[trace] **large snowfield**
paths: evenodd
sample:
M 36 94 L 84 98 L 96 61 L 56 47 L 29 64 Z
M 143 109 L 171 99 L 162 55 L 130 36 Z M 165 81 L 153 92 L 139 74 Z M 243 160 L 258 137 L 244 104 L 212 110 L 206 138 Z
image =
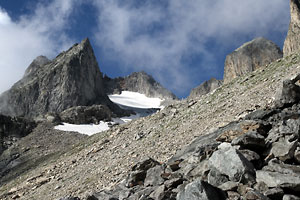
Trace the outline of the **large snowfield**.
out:
M 113 118 L 111 122 L 100 121 L 99 124 L 84 124 L 80 125 L 64 123 L 61 125 L 55 126 L 54 129 L 65 131 L 80 132 L 78 133 L 89 135 L 93 135 L 93 134 L 108 130 L 111 125 L 118 124 L 122 124 L 141 117 L 146 116 L 154 112 L 155 110 L 163 108 L 161 105 L 162 99 L 156 98 L 151 98 L 147 97 L 143 94 L 135 92 L 126 91 L 122 91 L 121 95 L 116 94 L 112 95 L 109 95 L 110 100 L 125 109 L 131 109 L 137 114 L 126 117 L 118 118 Z

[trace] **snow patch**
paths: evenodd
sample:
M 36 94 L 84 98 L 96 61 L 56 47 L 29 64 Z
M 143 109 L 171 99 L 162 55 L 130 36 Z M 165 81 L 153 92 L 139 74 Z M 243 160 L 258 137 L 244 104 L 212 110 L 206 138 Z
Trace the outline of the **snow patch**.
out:
M 161 103 L 163 100 L 159 98 L 150 98 L 144 95 L 136 92 L 126 91 L 122 91 L 122 93 L 120 94 L 109 95 L 110 100 L 115 103 L 121 105 L 129 107 L 140 108 L 161 108 Z
M 54 129 L 64 131 L 68 131 L 77 132 L 83 134 L 89 135 L 89 136 L 94 134 L 97 133 L 108 130 L 109 129 L 108 122 L 106 122 L 100 121 L 100 122 L 98 125 L 94 124 L 83 124 L 79 125 L 75 124 L 63 123 L 63 125 L 59 125 L 54 127 Z
M 130 109 L 134 111 L 136 115 L 127 116 L 119 118 L 112 118 L 111 122 L 100 121 L 99 124 L 84 124 L 78 125 L 74 124 L 64 123 L 61 125 L 55 126 L 54 129 L 63 131 L 67 131 L 78 132 L 82 134 L 91 135 L 104 131 L 108 130 L 113 125 L 126 123 L 138 118 L 146 116 L 155 112 L 159 109 L 164 108 L 161 105 L 162 99 L 156 98 L 151 98 L 147 97 L 143 94 L 135 92 L 126 91 L 122 91 L 120 95 L 117 94 L 113 95 L 109 95 L 110 100 L 120 106 L 124 109 Z

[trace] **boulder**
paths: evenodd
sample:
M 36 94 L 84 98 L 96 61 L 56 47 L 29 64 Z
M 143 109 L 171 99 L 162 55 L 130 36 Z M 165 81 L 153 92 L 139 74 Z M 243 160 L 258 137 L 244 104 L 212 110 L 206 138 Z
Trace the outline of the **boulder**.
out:
M 191 90 L 190 95 L 189 94 L 188 99 L 194 99 L 202 96 L 211 92 L 219 87 L 223 84 L 223 82 L 222 80 L 218 80 L 214 78 L 209 79 L 211 80 L 206 81 L 195 88 Z
M 282 87 L 276 92 L 275 103 L 276 106 L 279 107 L 286 107 L 294 104 L 299 102 L 300 100 L 300 87 L 294 83 L 299 80 L 300 80 L 300 75 L 298 75 L 296 79 L 292 80 L 287 80 L 283 81 Z
M 263 182 L 270 188 L 275 188 L 277 187 L 290 190 L 295 192 L 299 192 L 300 190 L 300 167 L 286 164 L 280 163 L 274 160 L 273 160 L 269 162 L 268 166 L 266 166 L 261 170 L 256 171 L 256 181 L 259 182 Z
M 287 137 L 278 138 L 280 139 L 278 141 L 273 143 L 271 148 L 270 153 L 274 155 L 274 157 L 278 158 L 282 161 L 285 161 L 293 158 L 298 143 L 297 139 L 296 141 L 290 141 L 289 137 L 285 136 Z
M 298 51 L 300 48 L 300 4 L 299 0 L 290 0 L 290 12 L 291 16 L 289 28 L 286 39 L 285 40 L 283 50 L 284 56 L 287 56 L 293 53 Z
M 225 200 L 226 198 L 225 194 L 222 191 L 199 179 L 196 180 L 186 185 L 185 188 L 178 193 L 176 199 L 179 200 L 200 200 L 198 199 L 205 200 Z
M 79 106 L 70 108 L 65 110 L 61 113 L 60 114 L 61 121 L 73 124 L 88 124 L 92 123 L 97 124 L 101 120 L 110 120 L 113 115 L 109 108 L 107 106 L 103 105 L 94 105 L 92 106 Z
M 248 132 L 236 138 L 232 141 L 232 145 L 239 145 L 244 149 L 249 149 L 254 151 L 258 151 L 265 148 L 265 138 L 261 135 L 255 131 L 248 131 Z
M 144 186 L 157 186 L 161 185 L 164 181 L 164 180 L 161 176 L 161 175 L 164 171 L 164 168 L 160 165 L 158 165 L 154 167 L 149 169 L 146 174 L 146 177 L 144 182 Z
M 133 166 L 132 170 L 127 177 L 125 183 L 126 187 L 131 188 L 138 185 L 144 185 L 144 182 L 147 175 L 147 171 L 151 168 L 155 167 L 156 166 L 160 164 L 156 161 L 150 158 L 146 158 L 138 163 L 134 166 Z M 149 177 L 148 179 L 148 184 L 151 183 L 153 184 L 154 182 L 153 180 L 149 180 Z M 160 181 L 158 180 L 154 180 L 158 182 Z
M 228 176 L 231 181 L 240 182 L 240 181 L 245 182 L 247 182 L 252 181 L 251 178 L 255 173 L 253 164 L 244 157 L 239 151 L 232 147 L 227 149 L 215 151 L 209 159 L 210 165 L 216 169 L 222 174 Z

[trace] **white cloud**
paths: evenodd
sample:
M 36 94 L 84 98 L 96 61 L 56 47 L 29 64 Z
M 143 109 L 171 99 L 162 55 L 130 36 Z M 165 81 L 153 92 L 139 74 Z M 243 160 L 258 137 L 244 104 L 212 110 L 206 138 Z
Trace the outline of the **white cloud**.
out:
M 0 25 L 6 25 L 11 23 L 11 20 L 7 13 L 2 9 L 0 7 Z
M 125 67 L 137 70 L 145 69 L 152 70 L 156 78 L 165 85 L 177 92 L 181 92 L 188 87 L 193 81 L 191 77 L 197 78 L 195 73 L 205 73 L 209 70 L 215 70 L 216 61 L 213 59 L 217 56 L 208 49 L 207 40 L 213 40 L 216 44 L 220 45 L 219 49 L 225 49 L 237 43 L 243 38 L 247 38 L 250 36 L 270 35 L 274 32 L 278 32 L 282 33 L 286 32 L 289 21 L 289 8 L 288 1 L 284 0 L 272 0 L 272 4 L 268 1 L 256 0 L 243 1 L 237 0 L 219 0 L 215 1 L 199 0 L 191 0 L 187 1 L 179 0 L 174 0 L 164 1 L 168 5 L 160 6 L 154 1 L 138 1 L 142 3 L 137 6 L 132 2 L 138 2 L 133 0 L 124 1 L 112 0 L 93 0 L 94 4 L 98 7 L 99 12 L 98 25 L 98 30 L 95 34 L 99 47 L 105 48 L 107 56 L 114 55 L 112 59 L 121 61 Z M 182 58 L 196 52 L 202 55 L 202 66 L 195 70 L 193 66 L 187 67 Z M 163 26 L 163 29 L 152 28 L 156 26 Z M 115 57 L 116 53 L 119 57 Z
M 33 13 L 33 14 L 21 16 L 18 21 L 12 21 L 6 11 L 0 7 L 0 44 L 1 42 L 0 53 L 1 57 L 0 62 L 0 93 L 9 88 L 10 86 L 21 78 L 26 68 L 37 55 L 46 55 L 51 57 L 55 56 L 58 52 L 71 46 L 72 42 L 65 33 L 68 21 L 68 17 L 71 15 L 75 3 L 80 3 L 80 0 L 63 0 L 65 1 L 56 0 L 49 4 L 38 4 Z

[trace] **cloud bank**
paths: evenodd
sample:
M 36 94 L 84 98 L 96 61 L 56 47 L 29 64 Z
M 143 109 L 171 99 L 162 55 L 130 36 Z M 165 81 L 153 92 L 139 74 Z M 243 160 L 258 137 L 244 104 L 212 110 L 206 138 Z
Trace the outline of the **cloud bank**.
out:
M 152 72 L 155 77 L 162 83 L 178 93 L 183 93 L 194 82 L 206 73 L 217 74 L 212 71 L 220 73 L 217 59 L 221 59 L 216 54 L 213 48 L 219 51 L 225 50 L 230 47 L 241 45 L 239 42 L 247 38 L 276 33 L 286 33 L 289 20 L 289 3 L 285 0 L 271 0 L 273 2 L 257 0 L 242 1 L 238 0 L 219 0 L 215 1 L 197 0 L 182 1 L 182 0 L 167 0 L 162 3 L 156 3 L 159 1 L 138 1 L 130 0 L 126 1 L 110 0 L 94 0 L 93 3 L 98 9 L 98 30 L 95 34 L 98 46 L 103 48 L 106 53 L 106 57 L 112 56 L 111 59 L 116 59 L 120 61 L 124 68 L 138 70 L 145 69 Z M 195 56 L 201 58 L 196 67 L 194 62 L 188 63 L 187 60 L 191 59 Z
M 59 51 L 68 47 L 73 43 L 70 39 L 64 32 L 70 16 L 73 11 L 74 5 L 81 2 L 74 0 L 63 0 L 65 1 L 56 0 L 48 4 L 38 3 L 31 15 L 21 16 L 17 21 L 13 21 L 4 9 L 0 7 L 0 44 L 1 42 L 0 53 L 1 57 L 0 62 L 0 93 L 8 89 L 10 86 L 21 78 L 26 68 L 36 56 L 40 55 L 55 56 Z

